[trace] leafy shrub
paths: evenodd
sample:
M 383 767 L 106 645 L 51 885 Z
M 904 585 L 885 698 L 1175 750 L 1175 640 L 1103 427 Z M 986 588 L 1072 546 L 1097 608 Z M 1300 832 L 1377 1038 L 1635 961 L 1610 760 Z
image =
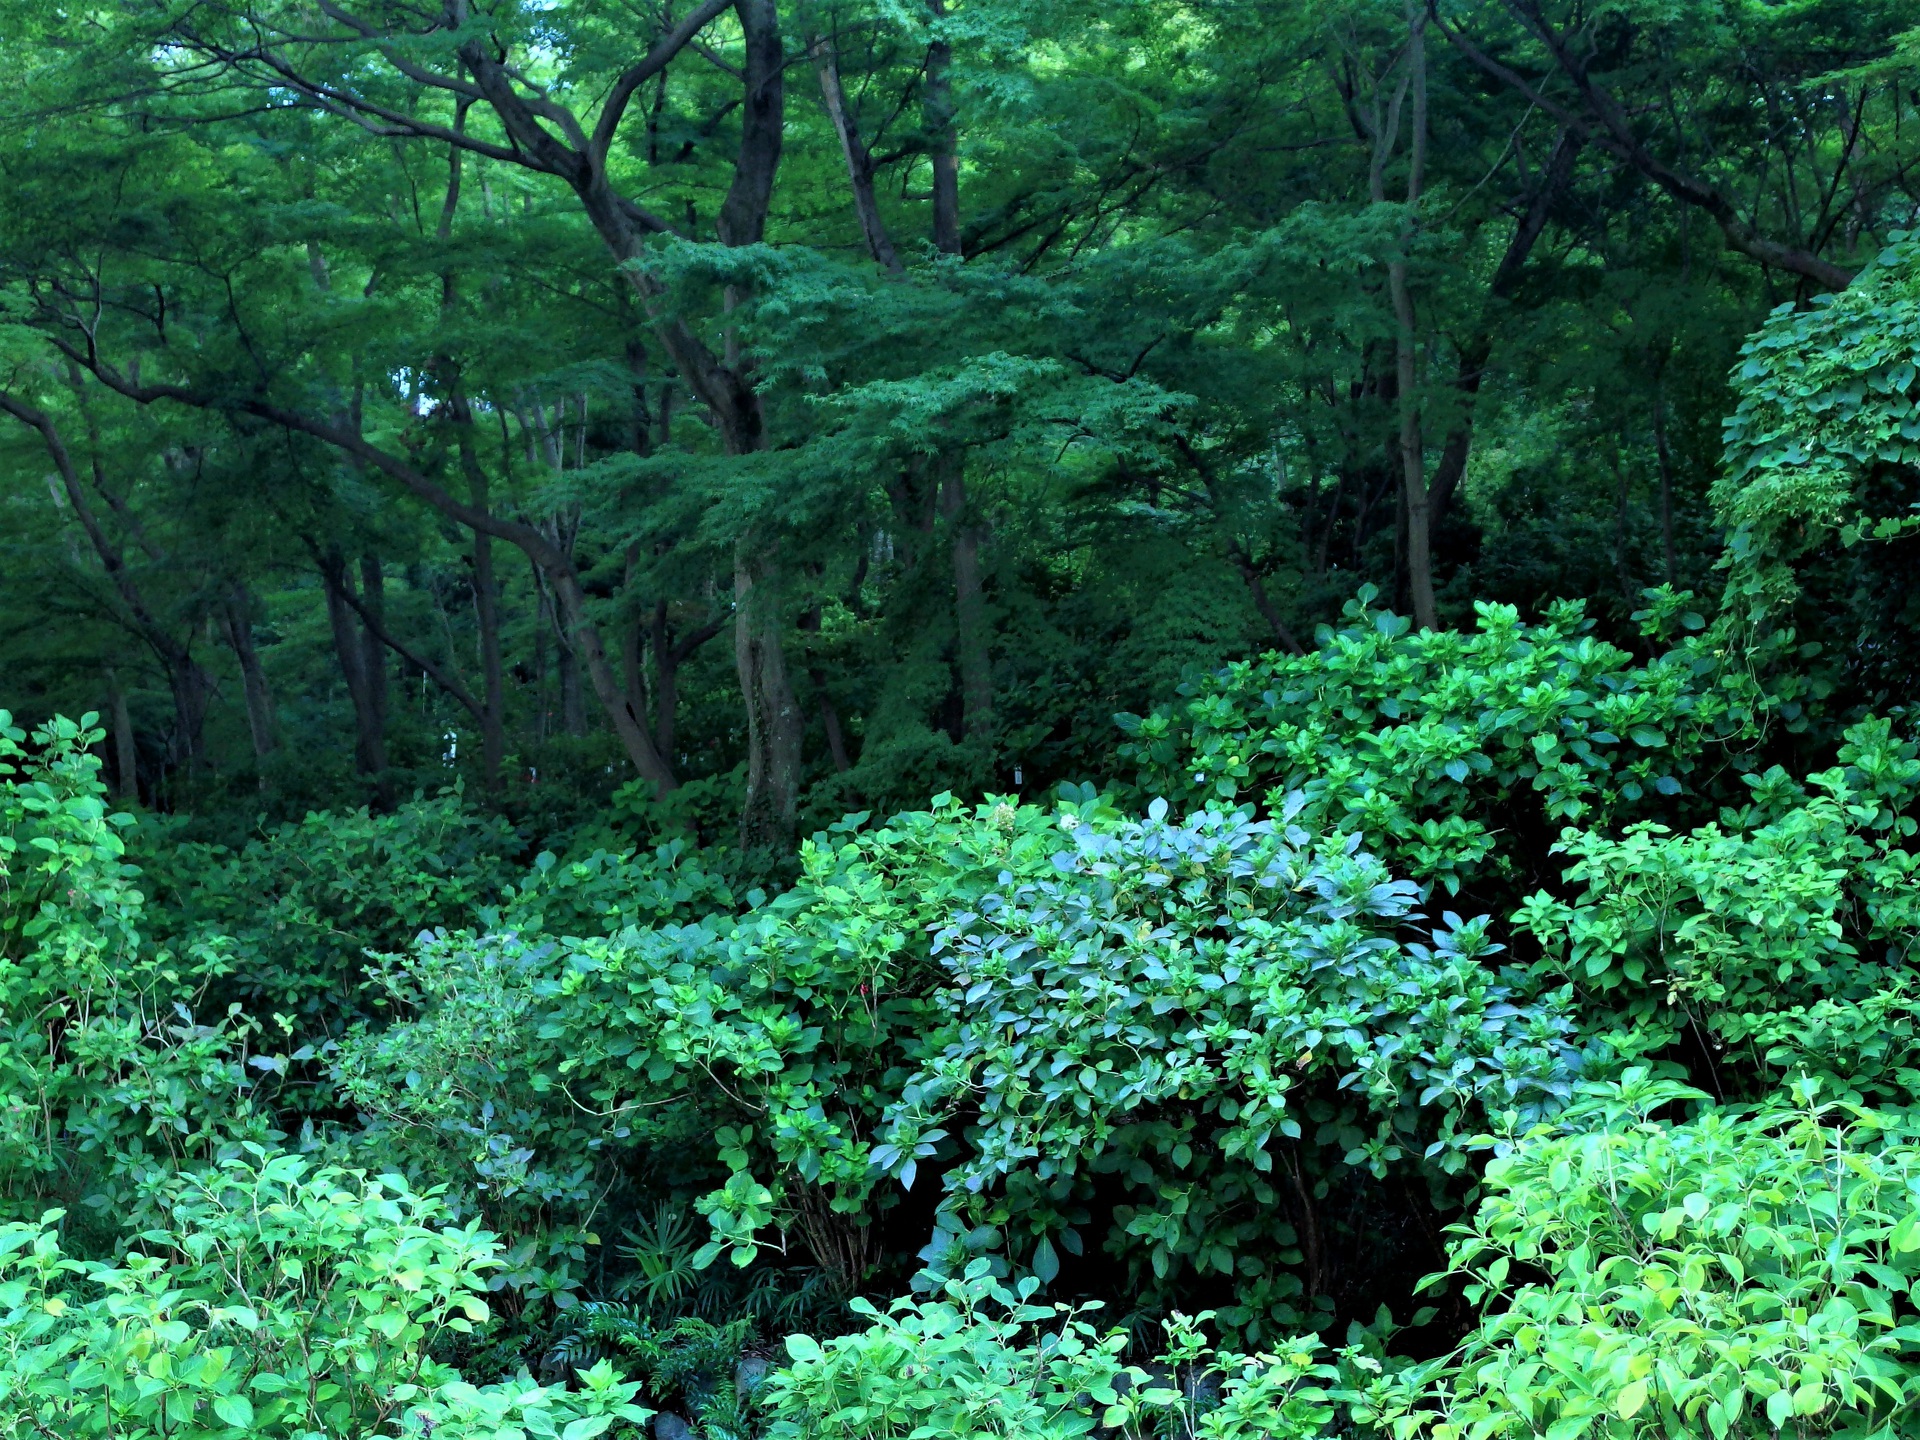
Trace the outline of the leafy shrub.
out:
M 1867 483 L 1879 471 L 1912 476 L 1920 467 L 1920 431 L 1913 418 L 1920 387 L 1920 238 L 1900 234 L 1852 284 L 1838 293 L 1817 296 L 1805 307 L 1782 303 L 1744 345 L 1733 376 L 1739 403 L 1724 425 L 1724 467 L 1713 489 L 1714 507 L 1728 527 L 1729 610 L 1742 621 L 1777 620 L 1798 593 L 1793 564 L 1837 536 L 1849 547 L 1867 539 L 1890 542 L 1920 527 L 1920 515 L 1874 512 L 1882 499 Z
M 1062 815 L 1059 848 L 1044 868 L 1009 875 L 970 908 L 947 917 L 932 946 L 948 972 L 921 1067 L 907 1079 L 872 1162 L 911 1186 L 920 1157 L 941 1158 L 954 1236 L 992 1231 L 1045 1281 L 1092 1235 L 1128 1267 L 1129 1292 L 1145 1297 L 1179 1271 L 1224 1278 L 1244 1302 L 1222 1312 L 1257 1336 L 1300 1317 L 1280 1301 L 1300 1288 L 1283 1267 L 1316 1225 L 1304 1182 L 1325 1193 L 1355 1168 L 1377 1179 L 1410 1158 L 1456 1173 L 1465 1165 L 1461 1143 L 1493 1112 L 1536 1118 L 1566 1099 L 1577 1063 L 1560 997 L 1529 1000 L 1493 968 L 1486 922 L 1449 917 L 1426 944 L 1402 938 L 1416 921 L 1416 888 L 1358 849 L 1358 836 L 1318 840 L 1303 829 L 1207 811 L 1175 824 L 1157 801 L 1144 821 Z M 1296 795 L 1282 807 L 1288 818 L 1305 807 Z M 1105 1194 L 1111 1219 L 1090 1205 Z
M 1454 1242 L 1452 1274 L 1486 1315 L 1456 1354 L 1390 1381 L 1378 1415 L 1398 1437 L 1429 1433 L 1437 1440 L 1523 1435 L 1641 1437 L 1817 1435 L 1884 1436 L 1905 1432 L 1901 1418 L 1920 1398 L 1920 1333 L 1913 1324 L 1910 1288 L 1920 1276 L 1920 1146 L 1906 1116 L 1814 1101 L 1812 1085 L 1754 1111 L 1711 1110 L 1682 1125 L 1649 1118 L 1661 1107 L 1706 1096 L 1635 1069 L 1617 1084 L 1597 1088 L 1552 1131 L 1534 1134 L 1488 1166 L 1485 1199 Z
M 1557 821 L 1603 823 L 1659 796 L 1678 795 L 1703 764 L 1720 761 L 1717 744 L 1754 734 L 1766 702 L 1748 677 L 1724 675 L 1698 646 L 1684 644 L 1647 664 L 1593 637 L 1577 603 L 1558 603 L 1539 624 L 1523 624 L 1513 607 L 1479 603 L 1477 632 L 1413 631 L 1407 618 L 1369 609 L 1372 592 L 1363 590 L 1338 633 L 1323 626 L 1317 648 L 1302 656 L 1271 654 L 1235 664 L 1183 686 L 1183 700 L 1144 717 L 1117 717 L 1133 738 L 1121 751 L 1137 768 L 1136 789 L 1184 805 L 1253 803 L 1272 811 L 1290 794 L 1305 797 L 1297 821 L 1311 831 L 1361 834 L 1368 847 L 1411 878 L 1456 893 L 1468 880 L 1525 874 Z M 1705 623 L 1676 596 L 1656 597 L 1649 626 L 1677 618 L 1696 628 Z
M 522 1196 L 519 1225 L 566 1225 L 634 1171 L 676 1165 L 681 1198 L 707 1215 L 714 1236 L 702 1261 L 726 1252 L 743 1265 L 797 1242 L 845 1296 L 883 1261 L 888 1247 L 886 1217 L 928 1170 L 947 1187 L 943 1233 L 1054 1278 L 1060 1253 L 1094 1237 L 1134 1270 L 1143 1300 L 1168 1304 L 1191 1276 L 1219 1275 L 1240 1299 L 1224 1313 L 1256 1335 L 1292 1315 L 1303 1256 L 1288 1215 L 1352 1173 L 1429 1161 L 1435 1174 L 1459 1168 L 1458 1138 L 1485 1124 L 1485 1105 L 1531 1117 L 1566 1094 L 1574 1060 L 1559 999 L 1525 997 L 1490 967 L 1486 923 L 1450 921 L 1426 943 L 1401 939 L 1415 894 L 1347 838 L 1322 842 L 1235 814 L 1129 820 L 1095 800 L 1050 811 L 998 802 L 970 808 L 947 799 L 865 834 L 823 835 L 803 848 L 801 883 L 744 915 L 573 939 L 506 934 L 429 939 L 396 975 L 417 1018 L 344 1045 L 338 1073 L 347 1094 L 424 1168 L 434 1147 L 457 1143 L 479 1205 Z M 961 1258 L 943 1241 L 931 1258 Z
M 211 1025 L 194 1019 L 207 989 L 223 972 L 218 957 L 197 945 L 180 954 L 143 947 L 139 932 L 145 902 L 121 840 L 130 818 L 110 813 L 92 746 L 100 737 L 91 720 L 51 722 L 27 737 L 0 711 L 0 1213 L 33 1214 L 48 1200 L 88 1201 L 90 1222 L 109 1224 L 127 1205 L 141 1175 L 210 1156 L 237 1137 L 264 1133 L 244 1102 L 250 1085 L 243 1064 L 246 1027 L 230 1015 Z
M 456 792 L 404 803 L 389 814 L 317 812 L 267 831 L 236 851 L 213 845 L 167 843 L 161 827 L 141 849 L 141 864 L 155 882 L 165 937 L 223 944 L 234 958 L 225 989 L 261 1018 L 277 1014 L 305 1040 L 339 1032 L 354 1013 L 365 1014 L 376 998 L 365 990 L 366 954 L 403 951 L 422 930 L 471 925 L 481 907 L 499 902 L 513 876 L 519 838 L 506 820 L 474 809 Z
M 1124 1363 L 1125 1331 L 1101 1332 L 1074 1306 L 1036 1302 L 1036 1279 L 1011 1288 L 993 1279 L 986 1261 L 978 1259 L 930 1300 L 898 1300 L 884 1311 L 864 1300 L 854 1302 L 869 1328 L 822 1343 L 798 1334 L 787 1341 L 790 1364 L 770 1377 L 766 1404 L 773 1417 L 769 1440 L 902 1440 L 935 1434 L 961 1440 L 1070 1440 L 1096 1430 L 1131 1440 L 1167 1433 L 1207 1440 L 1300 1440 L 1321 1434 L 1335 1411 L 1327 1382 L 1336 1372 L 1315 1362 L 1313 1341 L 1293 1340 L 1275 1356 L 1214 1355 L 1183 1322 L 1170 1326 L 1170 1362 L 1156 1374 Z
M 669 1322 L 658 1322 L 641 1306 L 605 1301 L 587 1301 L 564 1314 L 556 1343 L 546 1363 L 574 1370 L 616 1359 L 625 1372 L 636 1375 L 649 1401 L 701 1418 L 704 1428 L 751 1433 L 751 1399 L 735 1385 L 737 1363 L 747 1343 L 753 1322 L 744 1317 L 719 1325 L 695 1316 L 682 1316 Z
M 724 878 L 702 864 L 682 839 L 672 839 L 648 853 L 596 849 L 581 857 L 560 858 L 547 851 L 536 856 L 531 870 L 509 890 L 503 905 L 480 907 L 479 918 L 491 929 L 559 936 L 610 935 L 631 927 L 693 921 L 707 914 L 733 910 L 736 899 Z
M 395 1177 L 369 1178 L 255 1147 L 209 1171 L 168 1177 L 154 1198 L 162 1217 L 118 1263 L 80 1261 L 63 1255 L 53 1225 L 59 1214 L 0 1229 L 0 1383 L 16 1433 L 69 1436 L 167 1435 L 175 1440 L 238 1440 L 242 1437 L 372 1436 L 390 1426 L 473 1437 L 536 1434 L 586 1437 L 645 1420 L 631 1387 L 604 1369 L 582 1395 L 511 1386 L 504 1406 L 433 1359 L 435 1343 L 488 1321 L 483 1280 L 500 1261 L 493 1237 L 475 1225 L 451 1226 L 434 1196 L 416 1194 Z
M 1620 836 L 1568 828 L 1555 848 L 1576 860 L 1562 878 L 1579 891 L 1567 902 L 1540 891 L 1524 904 L 1515 919 L 1542 946 L 1541 983 L 1571 982 L 1583 994 L 1595 1028 L 1612 1027 L 1611 1045 L 1631 1057 L 1672 1045 L 1690 1028 L 1724 1060 L 1709 1079 L 1722 1092 L 1741 1077 L 1717 1072 L 1743 1060 L 1747 1083 L 1783 1068 L 1812 1066 L 1845 1087 L 1893 1098 L 1914 1092 L 1912 954 L 1920 938 L 1920 852 L 1912 848 L 1920 786 L 1920 747 L 1896 739 L 1886 721 L 1866 721 L 1849 729 L 1836 766 L 1797 783 L 1780 768 L 1745 776 L 1751 802 L 1716 822 L 1678 835 L 1652 823 L 1630 826 Z
M 101 737 L 90 714 L 77 723 L 60 717 L 28 736 L 0 710 L 0 961 L 17 962 L 31 950 L 73 947 L 131 950 L 143 898 L 130 882 L 137 872 L 124 862 L 125 846 L 120 834 L 132 817 L 109 812 L 97 758 L 88 751 Z

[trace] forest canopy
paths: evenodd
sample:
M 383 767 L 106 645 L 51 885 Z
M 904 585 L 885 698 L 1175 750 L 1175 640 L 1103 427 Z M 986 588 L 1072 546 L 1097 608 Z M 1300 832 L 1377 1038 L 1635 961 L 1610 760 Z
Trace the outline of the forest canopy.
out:
M 0 1436 L 314 1440 L 785 1440 L 1907 1436 L 1920 1420 L 1920 5 L 1819 0 L 1226 0 L 1096 6 L 1065 0 L 127 0 L 91 9 L 13 0 L 0 19 L 0 1002 Z

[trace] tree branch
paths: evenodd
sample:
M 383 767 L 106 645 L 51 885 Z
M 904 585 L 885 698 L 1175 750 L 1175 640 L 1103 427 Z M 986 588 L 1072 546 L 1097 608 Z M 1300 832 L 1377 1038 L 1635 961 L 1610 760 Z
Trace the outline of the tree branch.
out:
M 595 165 L 602 167 L 633 95 L 641 84 L 659 72 L 714 19 L 732 7 L 733 0 L 705 0 L 650 48 L 646 55 L 618 77 L 604 104 L 588 145 L 588 154 Z
M 358 615 L 368 631 L 405 661 L 426 674 L 446 693 L 468 711 L 477 724 L 485 726 L 486 710 L 457 677 L 440 665 L 409 647 L 386 627 L 378 613 L 358 596 L 348 584 L 336 587 L 337 595 Z M 322 558 L 318 547 L 311 537 L 303 536 L 303 541 L 319 564 Z

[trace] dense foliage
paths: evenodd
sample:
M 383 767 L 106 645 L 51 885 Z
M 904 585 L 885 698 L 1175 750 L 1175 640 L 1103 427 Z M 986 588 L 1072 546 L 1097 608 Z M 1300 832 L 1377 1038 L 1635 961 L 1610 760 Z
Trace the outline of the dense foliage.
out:
M 0 13 L 0 675 L 0 1437 L 121 1440 L 973 1440 L 1594 1440 L 1911 1435 L 1920 1407 L 1920 252 L 1912 5 L 1635 0 L 1091 6 L 1002 0 L 447 3 L 147 0 L 84 11 L 32 0 Z

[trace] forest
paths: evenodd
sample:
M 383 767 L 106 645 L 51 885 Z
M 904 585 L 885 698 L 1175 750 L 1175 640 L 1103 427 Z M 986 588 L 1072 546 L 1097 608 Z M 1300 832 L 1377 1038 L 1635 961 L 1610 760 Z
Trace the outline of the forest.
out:
M 1648 1440 L 1920 1434 L 1920 0 L 104 0 L 4 0 L 0 42 L 0 1440 Z

